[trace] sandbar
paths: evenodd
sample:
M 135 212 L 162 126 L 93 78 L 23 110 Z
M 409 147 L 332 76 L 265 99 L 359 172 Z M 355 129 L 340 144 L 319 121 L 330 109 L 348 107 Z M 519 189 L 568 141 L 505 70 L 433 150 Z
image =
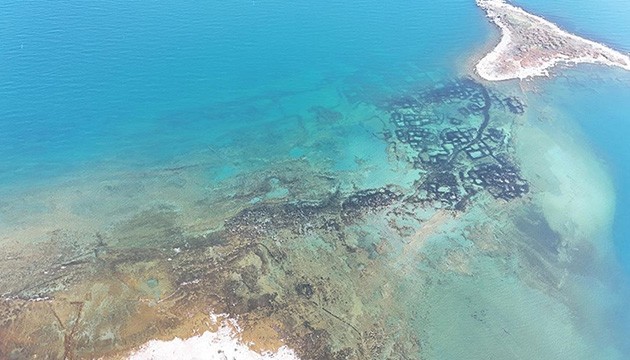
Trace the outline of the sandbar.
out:
M 556 25 L 538 16 L 529 13 L 520 8 L 510 4 L 503 0 L 476 0 L 477 5 L 485 11 L 488 18 L 501 30 L 501 39 L 498 45 L 481 59 L 475 66 L 476 73 L 485 80 L 496 81 L 515 79 L 524 79 L 537 76 L 549 76 L 549 70 L 553 67 L 559 65 L 569 66 L 581 63 L 601 64 L 630 70 L 630 56 L 593 41 L 582 38 L 561 29 Z

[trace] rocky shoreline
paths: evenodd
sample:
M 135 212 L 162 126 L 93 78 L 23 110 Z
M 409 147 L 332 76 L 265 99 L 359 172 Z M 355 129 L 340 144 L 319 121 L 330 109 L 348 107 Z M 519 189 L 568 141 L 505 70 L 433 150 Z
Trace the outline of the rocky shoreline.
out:
M 487 16 L 501 31 L 501 39 L 495 48 L 483 57 L 475 66 L 475 71 L 481 78 L 491 81 L 498 81 L 514 79 L 524 79 L 537 76 L 548 76 L 550 69 L 558 65 L 570 66 L 582 63 L 600 64 L 619 67 L 630 71 L 630 56 L 593 41 L 585 39 L 562 30 L 556 25 L 540 17 L 531 14 L 502 0 L 476 0 L 477 5 L 486 12 Z

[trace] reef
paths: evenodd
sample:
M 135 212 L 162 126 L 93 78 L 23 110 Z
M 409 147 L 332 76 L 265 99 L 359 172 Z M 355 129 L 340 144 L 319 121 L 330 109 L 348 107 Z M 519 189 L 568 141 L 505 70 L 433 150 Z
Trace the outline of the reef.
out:
M 273 198 L 245 204 L 225 214 L 218 228 L 195 228 L 178 225 L 176 210 L 164 205 L 139 212 L 136 216 L 98 234 L 57 233 L 51 238 L 50 249 L 59 249 L 61 244 L 75 244 L 80 236 L 87 238 L 83 247 L 71 246 L 59 257 L 55 252 L 37 263 L 40 269 L 27 268 L 19 285 L 3 292 L 0 302 L 0 358 L 38 357 L 56 359 L 119 358 L 151 339 L 185 338 L 214 329 L 211 314 L 224 314 L 239 321 L 242 340 L 258 351 L 272 351 L 287 345 L 303 359 L 354 359 L 417 358 L 422 348 L 421 335 L 410 328 L 407 305 L 389 300 L 388 291 L 401 275 L 382 276 L 387 262 L 379 262 L 379 257 L 391 250 L 390 243 L 413 244 L 406 234 L 423 234 L 423 221 L 413 212 L 420 209 L 436 215 L 432 221 L 443 221 L 443 214 L 462 212 L 478 195 L 502 202 L 522 197 L 529 190 L 510 154 L 510 125 L 525 110 L 524 104 L 514 96 L 504 96 L 468 78 L 446 82 L 434 87 L 410 91 L 386 101 L 379 110 L 391 120 L 385 123 L 382 137 L 402 160 L 421 174 L 411 189 L 386 184 L 380 188 L 340 190 L 326 173 L 298 171 L 301 183 L 318 184 L 326 189 L 311 198 L 290 197 L 279 199 Z M 254 185 L 245 191 L 241 179 L 235 183 L 249 198 L 265 199 L 270 179 L 295 195 L 300 184 L 288 174 L 295 164 L 244 175 Z M 322 121 L 339 121 L 339 116 L 319 109 L 317 117 Z M 245 195 L 230 195 L 228 201 Z M 375 227 L 387 233 L 381 236 Z
M 550 68 L 559 65 L 572 65 L 582 63 L 588 63 L 608 65 L 630 70 L 630 56 L 614 50 L 596 42 L 588 40 L 567 32 L 550 22 L 542 18 L 531 14 L 502 0 L 477 0 L 477 5 L 486 11 L 488 18 L 501 29 L 501 39 L 498 45 L 478 62 L 475 68 L 478 75 L 487 80 L 494 81 L 513 79 L 523 79 L 535 76 L 547 76 Z
M 514 96 L 504 96 L 490 90 L 471 79 L 463 79 L 446 83 L 431 89 L 418 91 L 393 99 L 386 104 L 385 108 L 390 114 L 391 123 L 395 126 L 395 136 L 389 140 L 409 147 L 410 159 L 414 167 L 425 172 L 423 179 L 419 181 L 418 190 L 412 197 L 417 201 L 438 201 L 449 209 L 462 210 L 465 200 L 484 188 L 497 199 L 509 200 L 523 196 L 529 191 L 529 184 L 521 177 L 517 168 L 509 159 L 509 131 L 510 123 L 506 121 L 506 114 L 521 115 L 524 111 L 524 104 Z
M 343 118 L 343 114 L 335 110 L 320 106 L 314 106 L 309 109 L 309 112 L 314 115 L 315 119 L 319 122 L 328 123 L 335 123 L 341 121 Z
M 396 344 L 395 352 L 411 358 L 420 350 L 408 344 L 419 343 L 412 334 L 391 334 L 386 325 L 370 316 L 351 316 L 357 300 L 366 296 L 357 291 L 374 292 L 380 285 L 376 278 L 372 289 L 356 287 L 352 280 L 373 276 L 366 268 L 370 262 L 369 251 L 347 242 L 360 235 L 349 229 L 365 216 L 383 210 L 402 198 L 393 190 L 384 188 L 357 192 L 344 196 L 334 192 L 319 202 L 308 201 L 256 204 L 227 218 L 222 229 L 208 233 L 183 232 L 166 248 L 137 247 L 125 248 L 109 245 L 114 240 L 104 235 L 73 263 L 66 262 L 41 278 L 25 279 L 23 287 L 4 294 L 0 304 L 0 358 L 27 357 L 34 354 L 53 359 L 75 359 L 97 357 L 116 358 L 151 339 L 168 339 L 175 334 L 184 337 L 213 329 L 211 314 L 221 313 L 238 320 L 243 340 L 255 342 L 259 351 L 271 351 L 285 345 L 294 349 L 302 359 L 361 359 L 389 355 L 393 352 L 386 344 Z
M 358 217 L 360 217 L 365 211 L 372 211 L 389 206 L 402 199 L 403 197 L 401 192 L 391 187 L 384 187 L 386 188 L 364 190 L 353 193 L 344 200 L 342 204 L 342 218 L 347 222 L 351 222 Z

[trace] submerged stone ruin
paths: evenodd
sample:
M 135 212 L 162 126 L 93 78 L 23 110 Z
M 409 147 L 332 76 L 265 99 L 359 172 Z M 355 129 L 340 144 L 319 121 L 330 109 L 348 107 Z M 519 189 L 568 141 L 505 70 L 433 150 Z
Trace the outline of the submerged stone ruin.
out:
M 153 234 L 168 238 L 127 248 L 114 246 L 116 234 L 128 232 L 129 228 L 97 235 L 93 246 L 42 269 L 18 288 L 5 293 L 0 301 L 0 357 L 84 358 L 119 355 L 152 339 L 190 336 L 211 323 L 210 313 L 224 313 L 239 320 L 244 340 L 257 344 L 259 351 L 272 350 L 285 343 L 304 359 L 342 359 L 417 358 L 421 348 L 420 335 L 409 329 L 404 304 L 389 303 L 384 307 L 380 295 L 393 279 L 384 277 L 383 265 L 373 259 L 386 251 L 388 241 L 360 227 L 379 220 L 392 229 L 388 236 L 405 233 L 403 227 L 421 226 L 421 220 L 397 224 L 402 216 L 412 217 L 414 208 L 438 208 L 462 212 L 478 192 L 485 191 L 495 198 L 508 201 L 522 196 L 530 189 L 509 154 L 510 127 L 515 117 L 523 113 L 524 105 L 516 98 L 502 96 L 469 79 L 460 79 L 392 99 L 383 107 L 391 120 L 384 140 L 404 149 L 409 165 L 419 170 L 420 176 L 411 190 L 385 184 L 379 188 L 329 192 L 316 199 L 284 199 L 250 204 L 227 216 L 220 228 L 201 231 L 178 227 L 173 219 L 172 227 Z M 164 209 L 143 213 L 133 224 L 148 224 L 147 231 L 154 230 L 156 221 L 164 225 Z M 317 121 L 334 122 L 342 119 L 339 115 L 316 108 Z M 287 169 L 269 169 L 252 177 L 281 179 Z M 302 182 L 322 173 L 299 173 Z M 250 193 L 252 197 L 262 198 L 267 188 L 261 187 L 260 193 Z M 291 181 L 281 184 L 291 190 Z M 404 235 L 400 235 L 399 243 L 405 243 Z
M 463 200 L 480 190 L 485 189 L 496 198 L 510 200 L 522 196 L 529 191 L 529 185 L 520 175 L 517 167 L 510 162 L 509 147 L 509 129 L 511 125 L 510 117 L 524 114 L 524 104 L 516 97 L 503 96 L 470 79 L 465 78 L 448 82 L 435 87 L 414 92 L 392 99 L 384 106 L 394 127 L 395 137 L 389 137 L 390 141 L 401 143 L 408 147 L 411 161 L 414 167 L 426 172 L 415 196 L 416 200 L 438 201 L 448 208 L 456 210 L 461 209 Z

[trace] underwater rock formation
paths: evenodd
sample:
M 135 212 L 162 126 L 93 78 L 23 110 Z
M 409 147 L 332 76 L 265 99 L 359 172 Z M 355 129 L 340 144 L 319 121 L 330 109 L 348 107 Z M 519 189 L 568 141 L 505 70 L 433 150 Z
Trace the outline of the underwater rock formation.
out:
M 524 105 L 518 98 L 502 96 L 488 89 L 471 79 L 466 78 L 449 82 L 428 90 L 423 90 L 393 99 L 387 104 L 386 109 L 390 114 L 391 123 L 395 126 L 394 132 L 396 136 L 393 140 L 409 146 L 414 167 L 427 172 L 415 200 L 438 201 L 451 209 L 460 209 L 460 200 L 480 189 L 486 189 L 496 198 L 508 200 L 522 196 L 530 190 L 526 181 L 522 179 L 517 168 L 509 162 L 507 137 L 510 124 L 503 119 L 499 122 L 493 119 L 498 116 L 505 117 L 505 114 L 521 115 L 524 111 Z
M 176 222 L 177 210 L 164 206 L 142 212 L 103 234 L 95 234 L 90 246 L 35 272 L 18 287 L 3 294 L 0 305 L 0 358 L 39 356 L 43 358 L 117 358 L 152 339 L 184 338 L 213 330 L 211 314 L 224 314 L 238 321 L 243 342 L 262 352 L 289 346 L 302 359 L 352 359 L 417 358 L 421 350 L 421 335 L 410 326 L 406 304 L 390 301 L 398 273 L 383 275 L 390 262 L 380 260 L 396 246 L 408 248 L 431 234 L 432 226 L 423 227 L 423 221 L 440 224 L 454 212 L 461 212 L 482 190 L 504 202 L 527 194 L 529 184 L 522 178 L 509 153 L 509 129 L 513 119 L 525 110 L 517 98 L 502 96 L 469 79 L 459 79 L 392 99 L 385 109 L 391 120 L 385 141 L 406 149 L 410 166 L 417 167 L 420 175 L 411 189 L 385 184 L 378 188 L 341 190 L 327 180 L 315 198 L 289 197 L 248 202 L 222 217 L 218 227 L 188 228 Z M 289 189 L 294 180 L 285 181 L 287 169 L 270 167 L 258 173 L 247 174 L 248 179 L 261 179 L 246 196 L 263 200 L 269 190 L 268 179 L 277 179 L 278 186 Z M 299 171 L 300 182 L 315 184 L 325 174 Z M 426 210 L 432 220 L 414 218 L 417 209 Z M 340 117 L 324 112 L 322 121 L 338 121 Z M 423 267 L 422 257 L 411 257 L 410 263 Z M 67 234 L 69 244 L 74 234 Z

